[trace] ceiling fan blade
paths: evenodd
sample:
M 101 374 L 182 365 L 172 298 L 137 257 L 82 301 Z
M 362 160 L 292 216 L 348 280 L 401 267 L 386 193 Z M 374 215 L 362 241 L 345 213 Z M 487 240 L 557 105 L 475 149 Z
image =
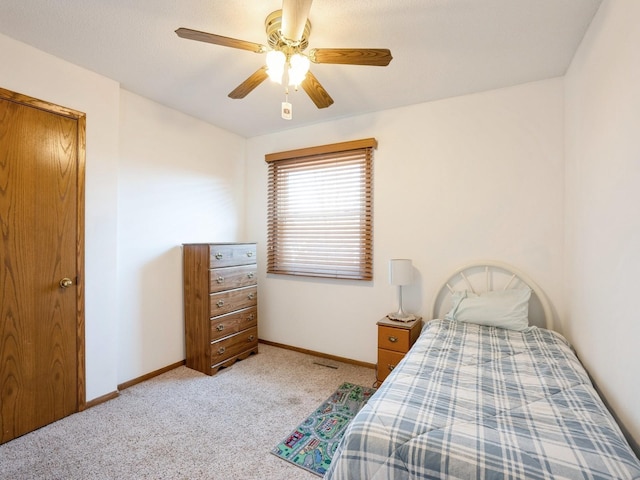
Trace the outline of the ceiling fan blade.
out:
M 224 46 L 251 51 L 257 53 L 263 53 L 267 51 L 266 46 L 256 43 L 251 42 L 199 31 L 181 27 L 176 30 L 175 33 L 182 38 L 204 42 Z
M 312 73 L 311 71 L 308 71 L 305 78 L 301 84 L 302 87 L 314 103 L 319 108 L 324 108 L 328 107 L 334 103 L 334 101 Z
M 268 77 L 268 74 L 266 73 L 267 67 L 263 66 L 251 75 L 243 82 L 239 85 L 231 92 L 227 95 L 233 99 L 242 99 L 247 95 L 253 90 Z
M 282 11 L 282 23 L 281 28 L 282 32 L 282 36 L 289 40 L 296 42 L 302 39 L 303 34 L 311 6 L 312 0 L 283 0 Z
M 336 64 L 362 65 L 373 66 L 387 66 L 393 58 L 389 49 L 360 49 L 338 48 L 321 48 L 319 49 L 313 49 L 309 51 L 308 56 L 311 61 L 315 63 Z

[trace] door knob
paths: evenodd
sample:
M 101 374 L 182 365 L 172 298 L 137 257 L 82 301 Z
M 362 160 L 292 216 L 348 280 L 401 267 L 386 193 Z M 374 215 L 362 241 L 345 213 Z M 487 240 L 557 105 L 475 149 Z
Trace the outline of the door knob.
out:
M 66 278 L 61 279 L 59 283 L 60 287 L 65 288 L 67 288 L 73 285 L 73 281 L 69 278 L 65 277 Z

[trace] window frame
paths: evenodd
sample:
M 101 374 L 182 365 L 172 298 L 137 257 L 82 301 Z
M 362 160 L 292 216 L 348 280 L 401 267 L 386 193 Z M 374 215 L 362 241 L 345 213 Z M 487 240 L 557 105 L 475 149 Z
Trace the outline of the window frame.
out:
M 327 278 L 371 281 L 373 277 L 373 150 L 377 148 L 377 140 L 373 138 L 357 140 L 273 153 L 264 156 L 268 165 L 267 274 L 275 274 Z M 289 177 L 292 173 L 324 176 L 331 171 L 342 180 L 353 181 L 352 174 L 337 173 L 342 170 L 352 171 L 359 168 L 357 181 L 347 190 L 361 192 L 353 195 L 358 201 L 348 203 L 352 208 L 347 216 L 352 219 L 348 229 L 329 229 L 329 233 L 325 232 L 328 218 L 335 226 L 340 217 L 335 212 L 327 217 L 320 215 L 322 221 L 312 224 L 311 231 L 314 235 L 300 261 L 295 261 L 296 253 L 301 251 L 299 241 L 290 239 L 300 232 L 288 233 L 297 227 L 295 221 L 285 224 L 281 217 L 288 215 L 294 218 L 297 204 L 289 205 L 291 187 Z M 340 235 L 346 235 L 346 248 L 332 261 L 318 245 L 336 246 L 336 238 Z

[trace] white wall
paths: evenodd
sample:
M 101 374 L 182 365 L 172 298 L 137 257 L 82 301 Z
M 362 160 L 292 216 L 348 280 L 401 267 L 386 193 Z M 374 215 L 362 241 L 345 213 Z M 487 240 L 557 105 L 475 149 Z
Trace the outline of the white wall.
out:
M 89 400 L 114 391 L 116 383 L 116 326 L 117 310 L 116 273 L 116 221 L 119 87 L 117 83 L 37 50 L 0 34 L 0 85 L 4 88 L 86 113 L 86 226 L 85 265 L 86 309 L 85 317 L 86 355 L 86 395 Z
M 244 138 L 230 133 L 123 90 L 120 105 L 120 149 L 118 199 L 118 383 L 124 382 L 185 359 L 182 297 L 182 243 L 241 240 L 244 210 Z
M 565 78 L 566 140 L 566 295 L 565 330 L 581 359 L 624 426 L 635 439 L 636 447 L 640 439 L 640 377 L 637 372 L 640 367 L 640 323 L 636 304 L 640 274 L 640 65 L 640 3 L 636 0 L 604 1 L 592 23 Z
M 419 274 L 417 284 L 405 290 L 405 306 L 429 319 L 432 298 L 447 274 L 470 260 L 492 258 L 512 263 L 537 281 L 558 311 L 562 309 L 563 224 L 563 84 L 560 78 L 525 85 L 386 111 L 250 139 L 247 148 L 247 237 L 259 241 L 260 335 L 263 339 L 372 363 L 376 361 L 376 321 L 397 308 L 395 288 L 387 284 L 388 259 L 395 257 L 411 258 Z M 372 283 L 265 276 L 267 170 L 263 155 L 273 152 L 375 136 L 380 144 L 374 155 L 374 279 Z
M 115 391 L 119 384 L 184 359 L 184 342 L 181 282 L 181 244 L 186 242 L 243 240 L 245 139 L 162 106 L 121 89 L 118 83 L 0 35 L 0 87 L 87 113 L 86 223 L 86 396 L 88 401 Z

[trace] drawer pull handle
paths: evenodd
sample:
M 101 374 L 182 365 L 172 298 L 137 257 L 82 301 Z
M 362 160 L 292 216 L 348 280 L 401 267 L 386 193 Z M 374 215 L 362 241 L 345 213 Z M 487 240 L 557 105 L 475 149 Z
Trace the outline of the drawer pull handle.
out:
M 224 277 L 220 276 L 218 276 L 216 280 L 217 283 L 220 284 L 224 283 Z
M 387 365 L 390 372 L 391 371 L 397 366 L 395 365 L 393 365 L 389 364 Z
M 224 301 L 222 300 L 218 300 L 216 304 L 217 306 L 217 307 L 221 308 L 224 304 Z
M 248 251 L 250 252 L 247 252 L 247 257 L 251 257 L 253 256 L 253 252 L 252 251 Z
M 250 335 L 248 338 L 248 342 L 250 342 L 254 341 L 255 337 L 254 335 Z
M 254 293 L 250 293 L 249 295 L 248 293 L 248 298 L 249 300 L 253 300 L 255 298 L 255 294 Z
M 223 254 L 221 252 L 217 252 L 215 255 L 215 257 L 218 261 L 219 260 L 223 258 Z
M 247 321 L 251 321 L 254 320 L 255 316 L 253 313 L 247 316 Z
M 254 278 L 254 272 L 249 272 L 247 276 L 248 276 L 249 280 L 250 279 Z
M 225 347 L 220 347 L 217 352 L 220 355 L 222 355 L 225 351 L 226 350 Z
M 389 336 L 388 339 L 391 343 L 395 343 L 398 342 L 398 338 L 394 336 Z
M 216 330 L 219 331 L 219 332 L 224 330 L 224 324 L 219 324 L 218 326 L 217 324 Z

